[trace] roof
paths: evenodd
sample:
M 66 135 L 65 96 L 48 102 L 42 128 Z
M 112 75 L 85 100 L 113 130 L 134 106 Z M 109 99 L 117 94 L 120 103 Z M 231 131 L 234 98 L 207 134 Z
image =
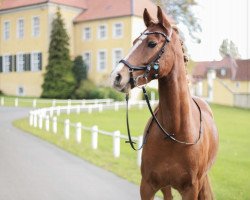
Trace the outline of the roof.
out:
M 250 81 L 250 59 L 244 60 L 238 59 L 236 60 L 229 56 L 224 57 L 221 61 L 209 61 L 197 62 L 196 65 L 193 70 L 192 74 L 193 78 L 199 79 L 203 79 L 207 77 L 207 72 L 209 69 L 213 69 L 217 71 L 218 72 L 222 69 L 226 69 L 226 73 L 223 77 L 220 73 L 217 73 L 217 77 L 222 78 L 228 78 L 232 80 L 239 81 Z
M 75 22 L 87 21 L 92 20 L 108 18 L 114 17 L 129 16 L 134 15 L 138 16 L 142 16 L 143 14 L 144 9 L 147 8 L 151 13 L 156 14 L 157 10 L 156 6 L 149 0 L 104 0 L 106 1 L 100 0 L 87 0 L 87 10 L 81 13 L 75 20 Z
M 235 80 L 238 81 L 250 81 L 250 59 L 246 60 L 238 60 L 240 59 L 236 60 L 236 62 L 238 66 L 238 70 L 236 71 Z
M 55 3 L 64 5 L 73 7 L 82 8 L 82 9 L 86 8 L 86 0 L 3 0 L 1 4 L 0 5 L 0 11 L 5 10 L 13 9 L 21 7 L 31 6 L 32 5 L 36 5 L 44 3 Z

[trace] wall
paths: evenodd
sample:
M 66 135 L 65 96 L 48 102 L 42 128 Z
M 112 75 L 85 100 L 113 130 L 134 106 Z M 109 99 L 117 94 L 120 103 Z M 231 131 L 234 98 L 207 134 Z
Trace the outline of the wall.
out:
M 75 41 L 74 40 L 75 50 L 75 56 L 79 55 L 83 55 L 84 52 L 91 52 L 91 66 L 88 75 L 89 79 L 90 79 L 99 85 L 109 85 L 109 76 L 113 68 L 113 62 L 112 55 L 114 49 L 122 49 L 123 58 L 127 54 L 129 50 L 132 45 L 131 36 L 131 17 L 121 17 L 117 18 L 105 19 L 99 20 L 82 22 L 75 25 L 75 31 L 74 35 Z M 107 54 L 106 69 L 102 71 L 97 70 L 97 56 L 99 50 L 105 50 Z M 113 24 L 121 22 L 123 25 L 123 36 L 120 38 L 113 38 Z M 108 35 L 106 39 L 98 39 L 97 32 L 99 25 L 107 25 L 107 33 Z M 91 31 L 91 40 L 83 40 L 83 29 L 86 27 L 90 27 Z
M 250 108 L 250 94 L 235 94 L 234 97 L 234 106 L 246 108 Z
M 18 72 L 0 73 L 0 90 L 4 93 L 10 95 L 17 95 L 18 87 L 22 86 L 24 89 L 24 95 L 29 96 L 40 96 L 42 92 L 42 87 L 44 75 L 48 61 L 48 51 L 50 39 L 50 35 L 52 27 L 51 24 L 55 16 L 55 14 L 58 8 L 58 5 L 51 3 L 47 4 L 43 4 L 38 6 L 34 6 L 26 8 L 20 8 L 11 10 L 4 12 L 0 15 L 0 24 L 1 22 L 0 31 L 0 55 L 8 54 L 12 55 L 16 55 L 18 53 L 30 53 L 34 51 L 42 52 L 42 71 L 36 72 Z M 68 34 L 70 38 L 70 52 L 72 59 L 74 56 L 74 42 L 73 44 L 74 36 L 74 30 L 73 19 L 83 10 L 66 6 L 60 6 L 60 11 L 64 20 L 66 29 Z M 32 17 L 39 16 L 40 20 L 40 34 L 37 38 L 32 36 Z M 16 35 L 17 31 L 17 20 L 20 18 L 24 19 L 24 38 L 18 39 Z M 2 27 L 5 20 L 10 21 L 10 40 L 3 40 L 3 32 Z
M 16 55 L 18 53 L 30 53 L 34 51 L 42 52 L 42 62 L 44 66 L 47 64 L 48 50 L 48 20 L 48 13 L 46 5 L 38 6 L 32 8 L 34 9 L 23 8 L 2 12 L 0 16 L 0 23 L 3 28 L 3 24 L 6 20 L 10 21 L 10 37 L 7 41 L 3 39 L 3 31 L 1 27 L 0 34 L 0 55 L 8 54 L 12 55 Z M 17 95 L 17 88 L 20 86 L 24 87 L 24 93 L 29 96 L 38 96 L 41 92 L 41 85 L 43 81 L 43 75 L 44 67 L 43 68 L 43 71 L 36 72 L 18 72 L 0 73 L 0 90 L 7 94 L 12 95 Z M 37 38 L 32 36 L 32 17 L 39 16 L 40 18 L 40 34 Z M 17 38 L 17 20 L 21 18 L 24 19 L 24 38 L 20 39 Z

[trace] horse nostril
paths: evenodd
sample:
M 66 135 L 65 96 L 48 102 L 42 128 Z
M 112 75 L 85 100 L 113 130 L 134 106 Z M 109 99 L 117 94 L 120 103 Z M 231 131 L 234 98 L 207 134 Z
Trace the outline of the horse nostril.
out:
M 121 80 L 121 78 L 122 78 L 120 73 L 119 72 L 116 76 L 115 80 L 117 84 L 119 84 Z

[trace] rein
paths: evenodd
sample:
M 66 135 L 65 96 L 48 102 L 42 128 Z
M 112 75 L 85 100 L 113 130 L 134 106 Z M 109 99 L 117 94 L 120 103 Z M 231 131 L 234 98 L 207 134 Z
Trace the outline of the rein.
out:
M 159 59 L 160 59 L 165 50 L 166 45 L 170 42 L 170 40 L 172 33 L 172 28 L 169 36 L 168 37 L 165 33 L 156 31 L 157 32 L 147 32 L 140 34 L 143 35 L 158 34 L 164 37 L 165 41 L 159 52 L 157 53 L 155 57 L 149 64 L 142 66 L 135 66 L 131 64 L 127 61 L 122 59 L 119 63 L 122 63 L 129 68 L 130 78 L 129 83 L 131 84 L 131 88 L 135 87 L 138 77 L 136 78 L 133 77 L 133 71 L 135 71 L 144 70 L 145 72 L 142 77 L 146 79 L 147 80 L 148 75 L 151 69 L 153 68 L 153 69 L 155 73 L 154 73 L 152 78 L 154 79 L 158 78 L 159 63 Z M 171 134 L 166 131 L 160 123 L 156 117 L 152 109 L 147 92 L 144 86 L 142 88 L 145 99 L 149 110 L 152 116 L 152 118 L 156 123 L 164 135 L 165 139 L 169 139 L 173 141 L 174 142 L 185 145 L 193 145 L 197 144 L 201 137 L 202 131 L 202 115 L 201 110 L 197 102 L 193 99 L 193 100 L 197 107 L 199 111 L 200 117 L 200 122 L 199 135 L 197 139 L 193 142 L 188 142 L 179 140 L 174 137 L 174 134 Z M 136 144 L 132 139 L 130 131 L 129 121 L 128 106 L 129 96 L 130 95 L 126 94 L 126 122 L 128 135 L 128 139 L 130 139 L 125 143 L 129 143 L 132 149 L 137 150 L 141 150 L 146 143 L 147 138 L 149 133 L 149 127 L 144 137 L 142 145 L 136 149 L 135 144 Z
M 144 86 L 142 88 L 145 99 L 149 110 L 151 114 L 152 118 L 156 123 L 161 130 L 165 137 L 165 139 L 170 139 L 174 142 L 185 145 L 193 145 L 197 144 L 201 137 L 202 133 L 202 114 L 201 109 L 197 102 L 192 98 L 198 109 L 199 110 L 200 118 L 199 136 L 198 137 L 194 142 L 188 142 L 179 140 L 174 137 L 174 134 L 171 134 L 166 131 L 160 123 L 156 117 L 152 109 L 147 92 Z M 129 143 L 132 149 L 135 150 L 141 150 L 146 143 L 149 132 L 149 130 L 150 124 L 147 131 L 144 137 L 142 145 L 140 147 L 136 148 L 135 147 L 136 142 L 133 141 L 131 136 L 129 123 L 128 106 L 129 96 L 130 95 L 126 94 L 126 121 L 128 137 L 129 140 L 125 142 L 128 143 Z M 152 124 L 152 121 L 151 122 Z

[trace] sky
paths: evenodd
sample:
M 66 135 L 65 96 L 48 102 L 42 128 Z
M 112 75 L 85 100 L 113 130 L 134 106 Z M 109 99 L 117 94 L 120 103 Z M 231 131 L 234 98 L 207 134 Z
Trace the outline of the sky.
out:
M 221 59 L 219 52 L 219 48 L 223 40 L 228 38 L 228 39 L 233 41 L 237 46 L 242 59 L 250 58 L 250 0 L 198 0 L 199 6 L 194 7 L 194 12 L 197 17 L 202 28 L 202 32 L 198 34 L 201 40 L 200 44 L 195 43 L 192 39 L 188 37 L 188 34 L 184 32 L 186 40 L 185 43 L 187 47 L 190 56 L 192 60 L 198 61 L 217 60 Z

